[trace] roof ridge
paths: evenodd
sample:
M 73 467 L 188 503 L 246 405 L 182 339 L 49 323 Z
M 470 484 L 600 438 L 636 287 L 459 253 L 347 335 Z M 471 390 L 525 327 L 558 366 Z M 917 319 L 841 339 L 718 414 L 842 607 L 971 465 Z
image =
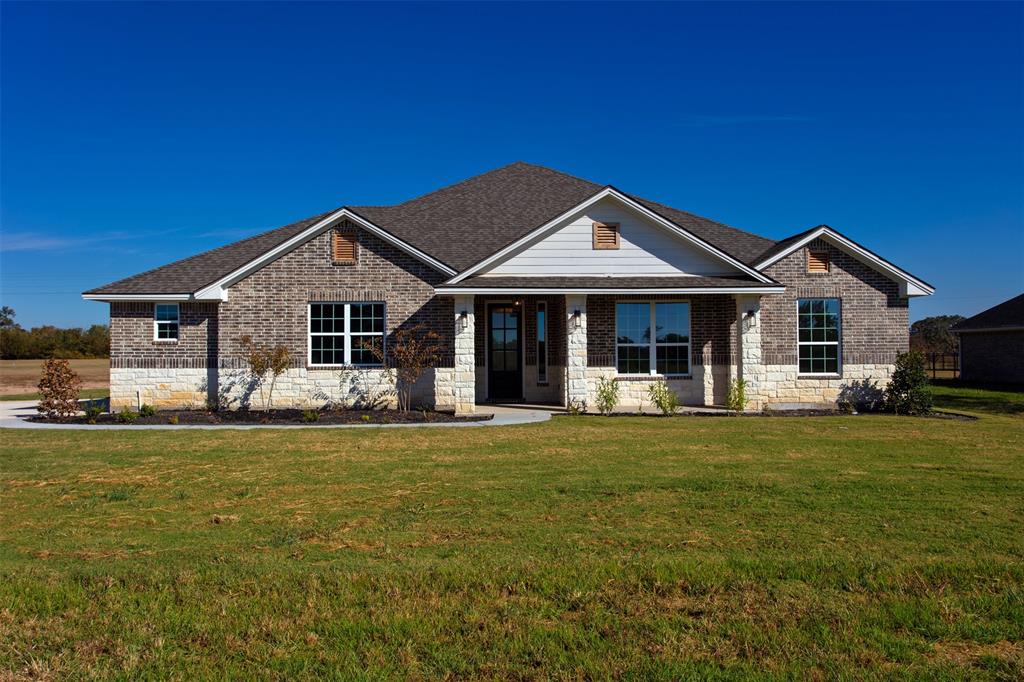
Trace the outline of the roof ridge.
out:
M 523 163 L 523 162 L 516 161 L 497 168 L 492 169 L 449 184 L 423 194 L 415 196 L 400 203 L 380 206 L 390 208 L 397 208 L 415 201 L 419 201 L 426 198 L 452 188 L 478 179 Z
M 429 210 L 438 208 L 434 206 L 421 206 L 407 207 L 407 204 L 421 201 L 431 196 L 459 186 L 475 182 L 499 172 L 516 167 L 539 169 L 543 171 L 595 186 L 595 192 L 605 186 L 547 167 L 520 161 L 516 161 L 476 175 L 394 205 L 377 207 L 382 208 L 400 209 L 405 206 L 410 215 L 417 215 Z M 449 204 L 457 200 L 457 196 L 442 201 L 441 205 Z

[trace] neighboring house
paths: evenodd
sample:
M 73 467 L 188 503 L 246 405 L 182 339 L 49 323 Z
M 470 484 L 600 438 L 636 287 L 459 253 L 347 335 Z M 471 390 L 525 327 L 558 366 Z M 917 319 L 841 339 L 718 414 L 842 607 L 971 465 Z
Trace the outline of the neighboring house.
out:
M 964 380 L 1007 383 L 1024 383 L 1024 293 L 951 326 L 951 330 L 960 337 L 960 378 Z
M 328 402 L 356 402 L 379 389 L 383 373 L 366 344 L 389 345 L 397 330 L 421 324 L 440 335 L 445 352 L 418 389 L 418 401 L 467 414 L 483 401 L 521 401 L 594 406 L 598 377 L 620 381 L 623 407 L 639 405 L 652 382 L 664 380 L 689 405 L 723 404 L 732 381 L 745 378 L 750 409 L 833 403 L 845 387 L 868 380 L 884 388 L 896 356 L 908 348 L 908 298 L 934 293 L 931 286 L 825 225 L 778 242 L 550 169 L 517 162 L 394 206 L 346 206 L 86 292 L 84 298 L 111 303 L 111 403 L 115 407 L 140 401 L 160 405 L 204 404 L 209 397 L 235 407 L 248 401 L 240 337 L 247 334 L 265 345 L 288 344 L 295 356 L 294 366 L 278 381 L 274 404 L 319 405 Z

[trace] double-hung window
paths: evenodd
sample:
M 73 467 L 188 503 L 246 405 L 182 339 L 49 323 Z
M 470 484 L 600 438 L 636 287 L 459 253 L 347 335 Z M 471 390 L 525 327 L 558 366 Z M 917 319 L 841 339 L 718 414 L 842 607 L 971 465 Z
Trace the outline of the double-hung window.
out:
M 310 303 L 309 310 L 310 366 L 350 365 L 368 367 L 380 367 L 384 344 L 385 328 L 384 303 L 323 303 Z
M 798 299 L 798 351 L 799 373 L 804 375 L 817 374 L 839 374 L 840 340 L 841 333 L 840 304 L 839 299 Z
M 618 374 L 690 375 L 690 310 L 688 302 L 618 302 L 616 306 L 616 361 Z
M 179 306 L 176 302 L 171 304 L 155 304 L 154 315 L 154 339 L 158 341 L 177 341 L 179 338 Z

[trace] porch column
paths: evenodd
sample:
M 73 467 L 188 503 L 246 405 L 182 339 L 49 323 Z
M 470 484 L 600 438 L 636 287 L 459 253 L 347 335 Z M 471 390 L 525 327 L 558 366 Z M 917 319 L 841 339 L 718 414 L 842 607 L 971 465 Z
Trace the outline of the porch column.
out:
M 566 330 L 567 347 L 566 352 L 566 406 L 577 406 L 582 409 L 586 409 L 588 396 L 586 372 L 587 364 L 587 296 L 583 294 L 567 294 L 565 298 Z
M 746 412 L 760 411 L 763 405 L 761 390 L 765 377 L 765 368 L 762 361 L 760 296 L 752 295 L 737 295 L 736 299 L 737 307 L 737 338 L 739 346 L 737 356 L 739 378 L 746 380 L 746 395 L 747 401 Z
M 454 297 L 454 332 L 454 408 L 457 415 L 471 414 L 475 412 L 475 332 L 474 295 L 459 295 Z

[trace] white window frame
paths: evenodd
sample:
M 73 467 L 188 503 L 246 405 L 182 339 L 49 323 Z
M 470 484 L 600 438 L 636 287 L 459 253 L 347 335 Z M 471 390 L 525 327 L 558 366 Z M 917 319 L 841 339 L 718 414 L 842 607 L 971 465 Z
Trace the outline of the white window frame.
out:
M 162 303 L 156 302 L 153 308 L 153 341 L 161 343 L 177 343 L 180 339 L 181 334 L 180 305 L 177 303 Z M 157 312 L 160 306 L 167 307 L 173 307 L 175 310 L 175 320 L 157 320 Z M 174 323 L 178 331 L 174 337 L 159 337 L 159 329 L 162 324 L 166 324 Z
M 798 377 L 841 377 L 843 368 L 842 355 L 843 313 L 842 299 L 838 297 L 806 297 L 795 300 L 796 314 L 797 356 L 796 360 Z M 809 341 L 800 341 L 800 302 L 805 301 L 828 301 L 830 300 L 836 301 L 838 310 L 837 315 L 838 319 L 837 340 L 833 342 Z M 836 345 L 837 368 L 835 372 L 805 372 L 800 370 L 800 347 L 805 346 L 820 346 L 823 345 Z
M 382 340 L 382 348 L 386 354 L 387 322 L 387 304 L 383 301 L 310 301 L 307 305 L 307 366 L 315 368 L 350 367 L 375 368 L 383 368 L 383 363 L 366 363 L 352 364 L 351 359 L 351 353 L 353 346 L 353 338 L 380 336 Z M 351 332 L 351 305 L 381 305 L 383 310 L 383 329 L 381 333 Z M 343 331 L 339 333 L 312 332 L 312 305 L 344 305 L 344 318 Z M 312 359 L 312 340 L 314 336 L 339 336 L 344 338 L 344 344 L 343 363 L 314 363 Z
M 617 376 L 628 377 L 641 377 L 688 378 L 692 377 L 692 304 L 690 299 L 661 299 L 648 301 L 627 299 L 618 299 L 614 301 L 615 311 L 613 318 L 615 345 L 614 359 Z M 619 343 L 617 337 L 617 307 L 619 303 L 640 304 L 649 303 L 649 321 L 651 336 L 648 343 Z M 689 326 L 687 333 L 688 343 L 657 343 L 656 317 L 655 312 L 657 304 L 666 304 L 668 303 L 679 303 L 687 305 Z M 657 370 L 657 346 L 687 346 L 688 373 L 660 375 Z M 622 373 L 618 371 L 618 350 L 619 346 L 640 347 L 649 347 L 649 373 Z
M 539 301 L 536 303 L 535 318 L 535 339 L 537 347 L 537 384 L 548 384 L 549 358 L 549 348 L 550 344 L 549 335 L 549 318 L 546 301 Z M 537 321 L 541 312 L 544 314 L 544 348 L 542 353 L 540 349 L 540 326 Z M 543 376 L 540 371 L 540 361 L 543 356 Z

